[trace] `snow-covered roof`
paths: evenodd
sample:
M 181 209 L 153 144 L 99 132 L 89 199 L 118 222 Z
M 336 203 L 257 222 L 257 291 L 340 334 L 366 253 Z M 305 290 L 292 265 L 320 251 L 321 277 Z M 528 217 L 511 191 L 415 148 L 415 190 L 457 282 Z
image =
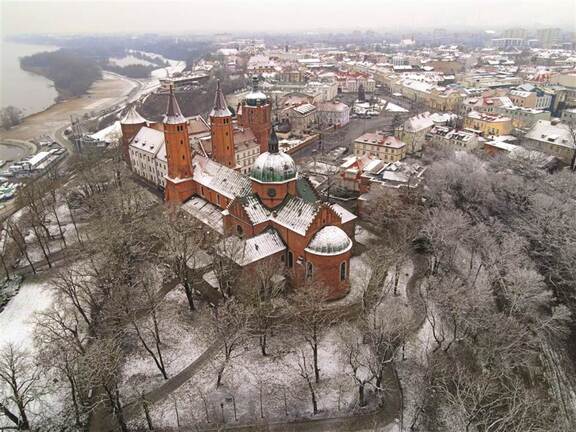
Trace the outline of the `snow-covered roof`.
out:
M 285 250 L 287 249 L 277 231 L 272 228 L 258 235 L 247 239 L 242 239 L 235 236 L 228 237 L 220 242 L 217 248 L 221 254 L 228 257 L 241 266 L 245 266 Z
M 419 114 L 406 120 L 404 126 L 404 130 L 412 132 L 417 132 L 424 129 L 430 128 L 434 126 L 434 122 L 429 112 L 424 112 L 426 113 Z
M 310 225 L 313 221 L 315 216 L 319 210 L 320 206 L 315 203 L 310 203 L 299 197 L 295 197 L 291 196 L 283 205 L 278 208 L 276 212 L 272 212 L 270 219 L 275 222 L 303 236 L 305 235 Z
M 146 124 L 147 121 L 136 111 L 136 109 L 134 105 L 132 105 L 127 112 L 120 122 L 122 123 L 120 124 Z
M 253 164 L 250 176 L 253 179 L 259 182 L 266 183 L 281 183 L 295 178 L 297 173 L 295 161 L 289 155 L 280 151 L 275 153 L 267 152 L 263 153 L 257 157 Z
M 143 151 L 156 155 L 162 146 L 163 147 L 165 144 L 165 137 L 163 132 L 158 130 L 147 127 L 142 127 L 134 137 L 130 143 L 130 147 L 138 150 Z
M 182 205 L 181 209 L 185 211 L 191 215 L 216 231 L 222 234 L 224 233 L 224 228 L 222 211 L 217 207 L 200 197 L 194 196 Z
M 349 251 L 352 247 L 352 241 L 343 230 L 335 226 L 326 226 L 318 231 L 313 237 L 308 245 L 305 249 L 305 251 L 316 255 L 339 255 Z
M 348 222 L 357 218 L 357 216 L 338 204 L 335 203 L 331 205 L 331 207 L 341 218 L 342 223 L 344 223 Z M 375 161 L 373 162 L 377 162 L 379 161 Z
M 251 193 L 251 184 L 249 179 L 238 172 L 213 161 L 203 156 L 197 155 L 193 158 L 192 164 L 193 166 L 193 177 L 196 182 L 217 192 L 230 199 L 233 199 L 238 196 L 243 196 Z
M 562 123 L 553 124 L 551 121 L 545 120 L 538 120 L 524 137 L 527 139 L 559 145 L 571 148 L 574 148 L 575 145 L 573 141 L 569 127 Z
M 315 106 L 309 103 L 305 103 L 303 104 L 293 108 L 293 110 L 302 115 L 305 115 L 313 112 L 316 108 Z

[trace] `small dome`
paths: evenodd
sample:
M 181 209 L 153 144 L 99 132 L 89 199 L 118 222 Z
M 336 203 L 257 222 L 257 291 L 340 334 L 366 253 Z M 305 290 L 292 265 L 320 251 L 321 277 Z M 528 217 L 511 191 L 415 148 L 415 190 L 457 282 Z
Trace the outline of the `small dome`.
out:
M 260 91 L 251 91 L 246 97 L 245 99 L 248 106 L 259 106 L 267 103 L 268 99 L 266 95 Z
M 268 97 L 258 89 L 258 81 L 257 77 L 253 77 L 252 82 L 252 89 L 250 93 L 249 92 L 245 98 L 245 101 L 248 106 L 259 106 L 268 103 Z
M 318 231 L 313 237 L 305 250 L 308 252 L 318 255 L 339 255 L 351 249 L 352 245 L 352 241 L 342 229 L 335 226 L 326 226 Z
M 283 152 L 274 153 L 266 152 L 260 155 L 254 162 L 250 176 L 254 180 L 264 183 L 277 183 L 286 181 L 295 178 L 297 173 L 295 161 L 287 154 Z

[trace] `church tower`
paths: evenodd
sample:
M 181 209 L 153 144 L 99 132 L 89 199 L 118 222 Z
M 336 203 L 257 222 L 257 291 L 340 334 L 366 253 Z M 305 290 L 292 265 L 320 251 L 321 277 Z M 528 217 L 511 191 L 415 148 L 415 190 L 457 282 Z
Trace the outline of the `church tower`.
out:
M 120 122 L 122 137 L 121 149 L 123 158 L 128 165 L 130 165 L 129 150 L 129 145 L 132 140 L 140 130 L 142 127 L 147 126 L 147 122 L 136 110 L 133 104 Z
M 164 131 L 168 172 L 166 179 L 165 194 L 165 201 L 170 203 L 181 204 L 193 195 L 194 191 L 194 183 L 192 177 L 192 159 L 189 141 L 188 127 L 188 123 L 182 114 L 174 93 L 172 86 L 170 90 L 167 109 L 164 119 Z
M 212 158 L 219 163 L 234 170 L 236 166 L 236 160 L 232 122 L 232 115 L 227 106 L 225 98 L 220 86 L 220 81 L 218 81 L 214 104 L 214 106 L 210 114 L 210 123 L 212 146 Z
M 237 116 L 239 125 L 250 128 L 254 134 L 259 145 L 261 154 L 268 151 L 268 141 L 271 129 L 271 104 L 267 96 L 258 89 L 258 78 L 253 76 L 252 85 L 252 91 L 248 94 L 243 102 L 239 107 Z
M 257 194 L 261 201 L 267 208 L 272 209 L 280 205 L 289 194 L 295 196 L 297 195 L 296 185 L 297 177 L 296 165 L 293 159 L 286 153 L 279 151 L 278 140 L 274 128 L 271 128 L 268 144 L 269 150 L 257 157 L 254 162 L 250 176 L 252 187 L 252 191 Z

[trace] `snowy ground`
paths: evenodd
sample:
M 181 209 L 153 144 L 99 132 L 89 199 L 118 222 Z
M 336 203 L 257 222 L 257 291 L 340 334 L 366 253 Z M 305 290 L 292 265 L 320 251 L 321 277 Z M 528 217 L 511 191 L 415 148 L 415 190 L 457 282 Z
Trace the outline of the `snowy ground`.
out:
M 36 313 L 44 310 L 52 304 L 53 298 L 52 292 L 49 286 L 49 280 L 43 277 L 29 278 L 23 282 L 19 291 L 10 301 L 5 308 L 0 314 L 0 351 L 9 343 L 28 349 L 32 348 L 33 321 Z
M 167 368 L 168 377 L 174 376 L 191 363 L 206 350 L 209 344 L 205 337 L 208 311 L 206 306 L 198 304 L 199 310 L 195 312 L 190 312 L 185 294 L 181 288 L 177 287 L 165 297 L 161 313 L 163 317 L 160 330 L 163 341 L 163 355 Z M 132 394 L 134 389 L 144 389 L 148 390 L 162 384 L 164 381 L 152 358 L 137 342 L 133 342 L 137 345 L 132 352 L 128 354 L 122 369 L 121 390 L 124 389 L 123 394 Z
M 386 105 L 386 111 L 393 112 L 409 112 L 407 109 L 403 108 L 400 106 L 390 102 Z
M 301 350 L 307 357 L 307 361 L 311 361 L 311 350 L 299 336 L 283 334 L 272 337 L 270 341 L 270 356 L 263 357 L 256 343 L 249 344 L 248 349 L 232 360 L 224 375 L 222 387 L 216 389 L 216 364 L 208 364 L 196 374 L 195 378 L 187 383 L 169 398 L 153 406 L 152 410 L 155 427 L 176 426 L 175 410 L 178 408 L 181 425 L 189 425 L 206 421 L 206 415 L 211 422 L 222 422 L 222 411 L 227 420 L 232 421 L 234 417 L 234 402 L 236 406 L 236 417 L 240 422 L 254 421 L 260 419 L 260 393 L 262 393 L 262 413 L 266 419 L 278 420 L 286 417 L 286 408 L 290 418 L 301 416 L 311 417 L 312 406 L 309 392 L 305 382 L 298 372 L 298 363 Z M 318 416 L 348 412 L 355 408 L 357 392 L 344 360 L 338 355 L 339 328 L 333 328 L 320 340 L 319 361 L 321 372 L 321 383 L 317 386 L 318 405 L 321 412 Z M 143 424 L 142 419 L 135 419 L 134 424 Z

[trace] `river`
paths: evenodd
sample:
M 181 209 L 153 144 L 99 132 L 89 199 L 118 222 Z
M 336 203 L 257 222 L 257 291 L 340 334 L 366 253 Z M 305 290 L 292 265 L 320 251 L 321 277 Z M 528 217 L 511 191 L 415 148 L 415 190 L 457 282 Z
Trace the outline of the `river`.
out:
M 17 43 L 0 40 L 0 107 L 3 107 L 12 105 L 20 109 L 24 117 L 44 110 L 53 104 L 58 95 L 51 81 L 44 77 L 30 72 L 25 71 L 20 68 L 19 58 L 40 52 L 51 51 L 58 49 L 57 47 L 46 45 L 34 45 Z

